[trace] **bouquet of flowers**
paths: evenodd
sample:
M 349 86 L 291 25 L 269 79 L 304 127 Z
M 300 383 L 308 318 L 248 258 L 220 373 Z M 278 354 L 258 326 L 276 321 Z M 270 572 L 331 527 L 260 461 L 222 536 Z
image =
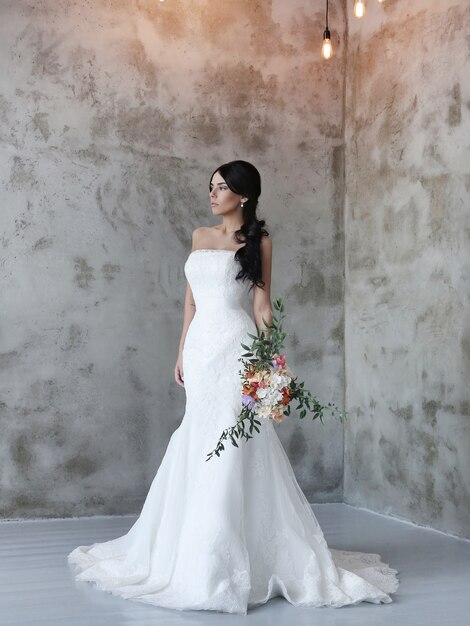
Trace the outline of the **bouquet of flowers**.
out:
M 347 416 L 346 411 L 340 411 L 336 405 L 330 402 L 326 405 L 321 404 L 304 386 L 304 382 L 298 382 L 296 376 L 286 364 L 285 354 L 281 354 L 284 339 L 288 335 L 282 331 L 282 323 L 284 308 L 281 298 L 273 301 L 273 308 L 280 313 L 278 318 L 274 313 L 271 324 L 262 319 L 268 331 L 261 331 L 257 326 L 257 335 L 248 334 L 253 340 L 251 346 L 240 344 L 246 352 L 240 359 L 244 367 L 239 372 L 241 376 L 242 408 L 235 425 L 223 430 L 215 449 L 207 455 L 206 462 L 214 455 L 219 456 L 221 451 L 225 449 L 223 442 L 229 439 L 234 446 L 239 447 L 236 440 L 240 438 L 249 439 L 253 437 L 253 430 L 259 433 L 260 419 L 271 419 L 278 423 L 290 414 L 292 402 L 297 401 L 296 410 L 301 409 L 299 416 L 302 420 L 309 410 L 312 414 L 312 419 L 319 419 L 323 423 L 324 412 L 328 410 L 343 423 Z

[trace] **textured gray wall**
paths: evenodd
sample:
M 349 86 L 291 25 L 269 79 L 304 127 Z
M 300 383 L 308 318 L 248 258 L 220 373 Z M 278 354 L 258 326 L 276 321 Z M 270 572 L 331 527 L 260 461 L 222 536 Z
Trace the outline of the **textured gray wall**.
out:
M 93 2 L 56 0 L 0 1 L 0 177 L 2 240 L 0 370 L 0 516 L 5 517 L 58 516 L 138 512 L 168 443 L 184 412 L 184 392 L 172 379 L 181 327 L 185 284 L 183 269 L 193 227 L 213 223 L 207 196 L 208 177 L 217 164 L 237 157 L 254 161 L 265 182 L 259 208 L 274 239 L 273 297 L 284 296 L 289 316 L 291 366 L 325 399 L 343 400 L 343 161 L 342 132 L 344 81 L 343 2 L 330 2 L 338 55 L 328 65 L 318 56 L 325 8 L 308 0 L 218 1 L 97 0 Z M 324 426 L 306 421 L 283 424 L 279 432 L 301 484 L 311 501 L 336 501 L 342 498 L 343 452 L 342 428 L 336 421 Z
M 367 14 L 362 21 L 349 17 L 349 48 L 347 73 L 346 154 L 346 292 L 345 296 L 346 396 L 351 415 L 345 433 L 345 501 L 470 538 L 470 207 L 470 3 L 466 0 L 416 0 L 412 2 L 388 1 L 382 5 L 369 2 Z

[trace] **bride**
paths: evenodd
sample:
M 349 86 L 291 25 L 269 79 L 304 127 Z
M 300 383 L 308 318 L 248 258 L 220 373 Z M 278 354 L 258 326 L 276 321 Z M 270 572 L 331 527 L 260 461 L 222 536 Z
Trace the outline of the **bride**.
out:
M 256 334 L 256 326 L 262 329 L 273 320 L 270 297 L 272 242 L 256 212 L 261 189 L 260 174 L 252 164 L 239 160 L 220 165 L 211 177 L 209 187 L 212 212 L 223 219 L 219 225 L 194 229 L 191 250 L 183 267 L 187 279 L 183 326 L 175 370 L 175 381 L 185 389 L 186 403 L 183 420 L 173 433 L 137 520 L 125 535 L 106 542 L 76 547 L 68 556 L 68 563 L 75 565 L 75 580 L 93 582 L 99 589 L 124 598 L 179 610 L 212 610 L 242 614 L 278 595 L 295 606 L 311 607 L 355 605 L 363 601 L 379 604 L 392 602 L 390 595 L 398 589 L 397 571 L 382 563 L 379 555 L 329 549 L 315 515 L 299 485 L 272 421 L 262 420 L 259 433 L 236 448 L 228 444 L 220 456 L 205 460 L 224 429 L 234 424 L 241 409 L 240 363 L 241 343 L 251 343 L 248 333 Z M 253 318 L 246 309 L 251 290 Z

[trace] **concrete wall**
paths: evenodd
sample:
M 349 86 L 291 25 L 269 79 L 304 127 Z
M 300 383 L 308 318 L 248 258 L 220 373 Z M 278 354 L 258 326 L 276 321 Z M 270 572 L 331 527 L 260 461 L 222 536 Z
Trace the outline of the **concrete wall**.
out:
M 138 512 L 173 432 L 182 419 L 185 404 L 184 391 L 172 380 L 181 328 L 185 285 L 183 270 L 193 227 L 214 223 L 208 201 L 209 175 L 218 164 L 237 157 L 254 161 L 264 177 L 259 215 L 265 218 L 274 241 L 273 297 L 284 296 L 291 334 L 288 346 L 292 365 L 321 398 L 343 401 L 343 151 L 342 122 L 345 48 L 342 41 L 345 19 L 342 2 L 329 2 L 337 55 L 328 65 L 319 56 L 325 8 L 308 0 L 218 1 L 96 0 L 92 2 L 65 0 L 0 1 L 0 179 L 2 239 L 0 369 L 0 515 L 5 518 Z M 323 425 L 306 421 L 286 423 L 279 432 L 301 484 L 311 501 L 334 501 L 342 499 L 343 435 L 338 422 Z
M 470 191 L 470 4 L 465 0 L 416 0 L 409 2 L 387 0 L 383 5 L 369 2 L 367 15 L 361 21 L 349 16 L 349 44 L 346 102 L 346 292 L 345 296 L 346 396 L 351 415 L 345 433 L 345 501 L 470 538 Z

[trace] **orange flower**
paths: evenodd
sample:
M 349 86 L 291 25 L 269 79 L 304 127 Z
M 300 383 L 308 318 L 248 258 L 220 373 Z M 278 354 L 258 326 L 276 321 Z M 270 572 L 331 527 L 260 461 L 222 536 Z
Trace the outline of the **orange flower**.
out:
M 286 405 L 289 403 L 290 399 L 291 390 L 289 387 L 285 387 L 281 389 L 283 396 L 282 400 L 280 402 L 281 404 Z

